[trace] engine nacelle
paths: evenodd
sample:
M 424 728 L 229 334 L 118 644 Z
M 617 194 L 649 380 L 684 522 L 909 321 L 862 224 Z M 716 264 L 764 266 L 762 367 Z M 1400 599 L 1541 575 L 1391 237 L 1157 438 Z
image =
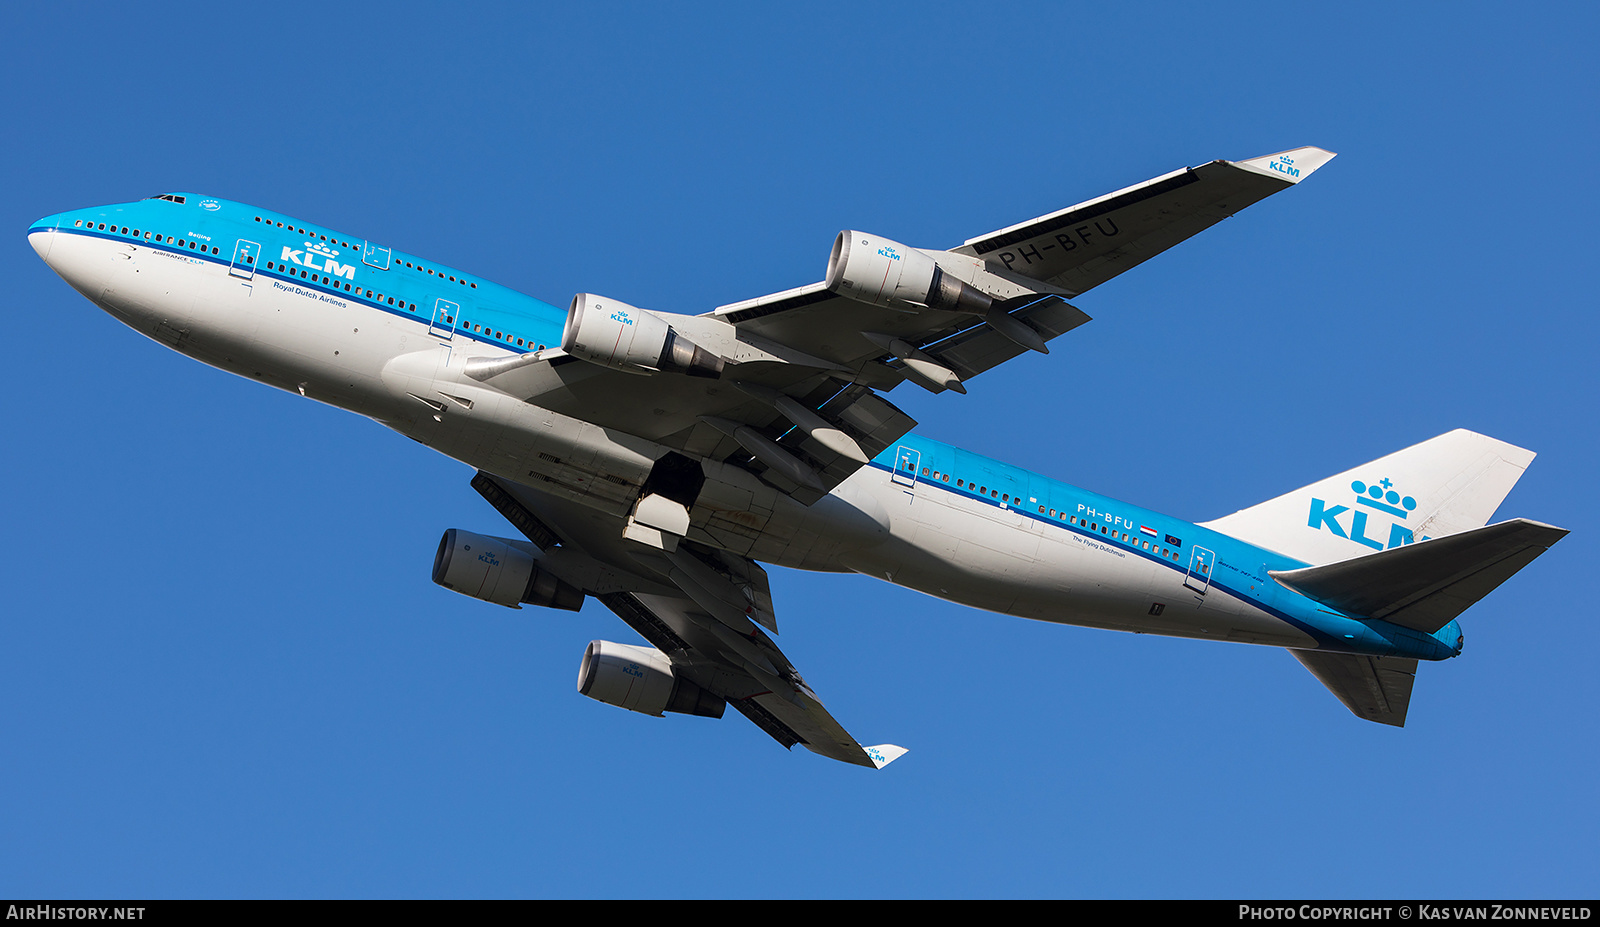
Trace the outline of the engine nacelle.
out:
M 723 358 L 699 347 L 676 331 L 660 316 L 615 300 L 586 293 L 574 296 L 564 328 L 561 347 L 568 353 L 589 361 L 629 372 L 646 374 L 662 371 L 712 378 L 720 377 L 724 366 Z
M 436 584 L 471 597 L 513 608 L 520 608 L 522 603 L 575 611 L 581 609 L 585 596 L 581 590 L 557 578 L 537 565 L 538 556 L 530 545 L 503 538 L 480 535 L 458 529 L 448 529 L 441 538 L 431 577 Z
M 939 310 L 985 315 L 995 306 L 993 298 L 942 270 L 932 257 L 918 250 L 884 238 L 857 231 L 845 230 L 836 237 L 827 267 L 825 287 L 834 293 L 874 305 L 904 311 Z
M 577 687 L 580 694 L 614 706 L 659 717 L 666 711 L 717 718 L 723 715 L 726 705 L 723 699 L 676 675 L 667 656 L 656 648 L 625 645 L 596 639 L 588 645 L 581 664 Z

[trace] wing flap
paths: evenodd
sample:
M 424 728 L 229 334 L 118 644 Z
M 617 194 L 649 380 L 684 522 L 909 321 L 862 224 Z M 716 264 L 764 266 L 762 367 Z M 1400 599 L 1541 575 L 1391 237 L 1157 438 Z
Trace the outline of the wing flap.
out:
M 792 397 L 832 428 L 849 437 L 863 454 L 859 459 L 817 439 L 769 403 L 755 402 L 746 406 L 737 420 L 702 418 L 699 430 L 686 436 L 683 447 L 752 470 L 766 482 L 807 505 L 817 501 L 914 427 L 917 421 L 866 386 L 829 378 L 804 396 Z M 810 470 L 816 481 L 811 486 L 799 482 L 761 450 L 763 442 L 769 442 Z M 758 438 L 741 440 L 730 424 L 749 424 L 757 430 Z
M 925 353 L 949 367 L 965 380 L 991 369 L 1024 353 L 1027 349 L 987 325 L 977 325 L 922 349 Z M 1076 307 L 1055 296 L 1046 296 L 1012 313 L 1013 317 L 1025 322 L 1047 342 L 1089 321 L 1090 317 Z
M 1379 723 L 1400 727 L 1404 726 L 1411 696 L 1418 661 L 1413 659 L 1332 653 L 1303 650 L 1290 650 L 1292 654 L 1327 688 L 1358 717 Z
M 1330 564 L 1290 571 L 1273 571 L 1269 574 L 1286 587 L 1349 614 L 1366 616 L 1432 634 L 1436 632 L 1566 535 L 1568 530 L 1523 519 L 1517 519 Z

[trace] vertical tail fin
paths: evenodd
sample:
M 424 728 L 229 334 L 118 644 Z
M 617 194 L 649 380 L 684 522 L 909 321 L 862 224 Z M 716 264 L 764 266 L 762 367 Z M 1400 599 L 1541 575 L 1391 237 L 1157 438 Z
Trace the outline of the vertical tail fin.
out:
M 1203 525 L 1203 526 L 1314 565 L 1336 562 L 1434 537 L 1453 534 L 1485 525 L 1536 455 L 1532 452 L 1461 428 Z

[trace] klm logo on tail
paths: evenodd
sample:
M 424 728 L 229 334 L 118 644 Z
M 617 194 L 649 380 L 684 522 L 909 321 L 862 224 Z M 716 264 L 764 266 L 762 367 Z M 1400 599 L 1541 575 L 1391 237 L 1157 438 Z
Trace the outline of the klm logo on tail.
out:
M 1323 499 L 1311 498 L 1308 527 L 1328 531 L 1376 550 L 1391 549 L 1415 542 L 1413 531 L 1402 524 L 1417 507 L 1417 501 L 1411 496 L 1402 496 L 1392 488 L 1393 484 L 1387 477 L 1370 486 L 1359 480 L 1351 482 L 1351 490 L 1355 493 L 1354 506 L 1330 505 Z M 1387 543 L 1369 536 L 1369 520 L 1375 512 L 1380 520 L 1389 515 L 1400 521 L 1389 521 Z M 1370 526 L 1382 537 L 1382 522 Z

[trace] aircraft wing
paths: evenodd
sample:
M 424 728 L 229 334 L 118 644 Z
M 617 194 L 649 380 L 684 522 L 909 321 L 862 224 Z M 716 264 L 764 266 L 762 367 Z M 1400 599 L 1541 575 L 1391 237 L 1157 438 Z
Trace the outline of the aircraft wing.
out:
M 697 458 L 727 462 L 752 471 L 769 484 L 810 505 L 914 427 L 916 421 L 849 372 L 819 360 L 792 356 L 785 361 L 756 350 L 741 362 L 728 364 L 721 379 L 670 375 L 638 376 L 595 364 L 558 350 L 539 352 L 464 368 L 466 375 L 502 392 L 573 419 L 644 438 Z M 691 316 L 673 320 L 674 326 L 694 321 Z M 733 345 L 724 345 L 729 354 L 740 354 Z
M 994 295 L 1013 301 L 1005 311 L 1037 332 L 1045 342 L 1089 319 L 1061 299 L 1081 294 L 1270 195 L 1293 185 L 1335 157 L 1321 148 L 1307 147 L 1239 162 L 1217 160 L 1196 168 L 1187 168 L 972 239 L 947 252 L 929 252 L 947 270 Z M 907 313 L 867 306 L 816 284 L 719 308 L 712 315 L 736 324 L 741 330 L 777 341 L 851 368 L 886 355 L 852 333 L 864 331 L 893 334 L 945 362 L 965 380 L 1023 352 L 1024 347 L 1004 337 L 984 319 L 947 312 Z M 998 352 L 970 350 L 972 339 L 985 336 Z
M 1217 160 L 1196 168 L 1187 168 L 970 240 L 955 250 L 1059 287 L 1067 297 L 1079 295 L 1270 195 L 1301 181 L 1336 155 L 1312 146 L 1237 162 Z
M 880 768 L 907 752 L 894 745 L 863 746 L 855 741 L 825 708 L 804 678 L 756 621 L 775 629 L 776 621 L 764 570 L 750 559 L 687 542 L 668 553 L 624 543 L 604 515 L 550 497 L 534 489 L 479 472 L 471 485 L 544 552 L 540 565 L 599 600 L 671 661 L 673 672 L 727 702 L 786 748 L 799 744 L 820 755 L 869 768 Z
M 1047 343 L 1090 319 L 1066 301 L 1302 178 L 1334 156 L 1320 149 L 1304 148 L 1241 162 L 1218 161 L 1182 170 L 977 238 L 949 251 L 921 250 L 857 231 L 837 237 L 825 281 L 718 308 L 698 316 L 658 315 L 584 293 L 575 299 L 561 349 L 502 359 L 468 359 L 465 373 L 485 385 L 574 419 L 648 439 L 695 457 L 738 465 L 806 504 L 812 504 L 912 428 L 916 422 L 881 395 L 908 379 L 934 392 L 967 390 L 964 382 L 1027 351 L 1048 352 Z M 668 335 L 700 369 L 689 375 L 661 374 L 659 363 L 619 360 L 617 345 L 648 328 Z M 669 358 L 660 346 L 651 346 L 649 357 Z
M 880 768 L 906 752 L 892 745 L 860 746 L 830 714 L 803 678 L 767 635 L 747 621 L 745 630 L 726 625 L 688 595 L 656 595 L 620 592 L 598 597 L 602 603 L 672 661 L 673 669 L 734 707 L 787 749 L 798 743 L 819 755 L 870 768 Z

